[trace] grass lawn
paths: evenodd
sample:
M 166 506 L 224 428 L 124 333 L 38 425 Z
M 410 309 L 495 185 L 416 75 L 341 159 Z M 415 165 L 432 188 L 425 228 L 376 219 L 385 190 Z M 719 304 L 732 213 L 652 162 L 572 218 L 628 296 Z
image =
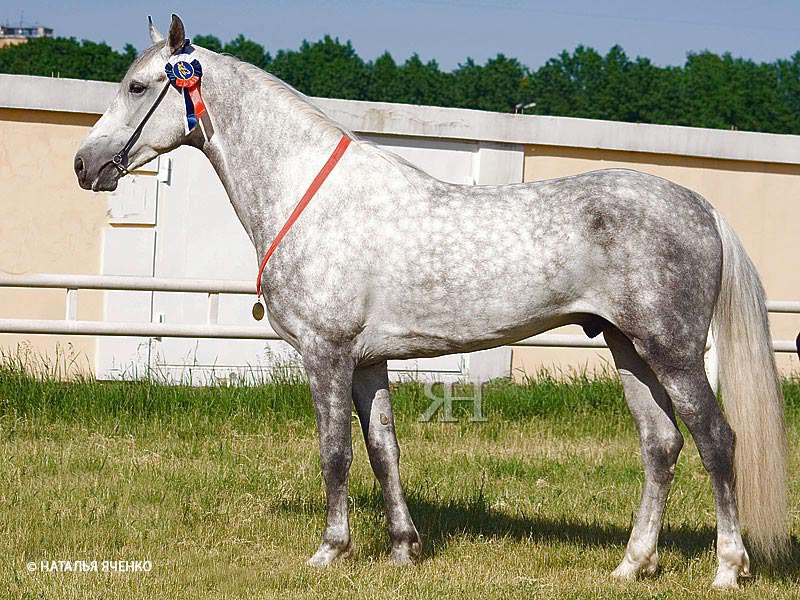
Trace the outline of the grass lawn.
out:
M 15 365 L 0 366 L 0 598 L 107 598 L 472 598 L 717 598 L 724 594 L 708 590 L 715 570 L 713 507 L 709 481 L 689 438 L 679 461 L 661 540 L 661 571 L 654 577 L 631 584 L 614 583 L 608 575 L 622 556 L 643 482 L 637 438 L 616 380 L 575 377 L 566 383 L 543 377 L 524 385 L 493 383 L 484 392 L 485 423 L 470 423 L 467 406 L 459 423 L 418 422 L 428 402 L 419 384 L 403 384 L 395 390 L 397 429 L 402 451 L 401 467 L 411 511 L 424 542 L 424 560 L 418 567 L 394 568 L 388 562 L 389 543 L 380 492 L 371 473 L 359 427 L 353 422 L 355 457 L 350 480 L 353 557 L 321 572 L 303 565 L 318 545 L 323 521 L 323 496 L 313 412 L 307 386 L 289 377 L 263 387 L 169 387 L 141 382 L 58 382 L 25 376 Z M 734 598 L 800 598 L 800 481 L 794 476 L 791 490 L 793 553 L 789 561 L 770 569 L 753 561 L 754 576 Z M 27 562 L 62 561 L 150 561 L 150 572 L 28 572 Z M 793 474 L 800 473 L 800 380 L 786 381 Z

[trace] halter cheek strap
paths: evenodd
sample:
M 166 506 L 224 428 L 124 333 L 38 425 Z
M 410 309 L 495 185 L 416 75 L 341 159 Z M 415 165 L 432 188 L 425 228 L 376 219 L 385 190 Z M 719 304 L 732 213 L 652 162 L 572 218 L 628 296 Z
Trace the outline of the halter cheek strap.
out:
M 264 317 L 264 309 L 260 302 L 260 298 L 263 294 L 261 284 L 262 276 L 268 261 L 293 225 L 335 167 L 349 146 L 351 138 L 344 133 L 338 144 L 322 168 L 316 176 L 271 244 L 261 262 L 256 283 L 257 301 L 253 308 L 253 316 L 258 320 Z
M 123 176 L 129 173 L 127 168 L 128 160 L 128 154 L 138 139 L 144 127 L 165 96 L 171 85 L 172 84 L 168 81 L 163 88 L 159 95 L 142 120 L 136 128 L 121 150 L 112 157 L 112 162 L 117 169 Z

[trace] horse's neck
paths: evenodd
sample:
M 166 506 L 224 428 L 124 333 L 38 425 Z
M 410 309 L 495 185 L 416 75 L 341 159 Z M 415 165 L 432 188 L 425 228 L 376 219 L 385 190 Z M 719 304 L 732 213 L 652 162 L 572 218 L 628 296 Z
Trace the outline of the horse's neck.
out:
M 263 254 L 301 196 L 314 174 L 309 171 L 335 144 L 341 133 L 317 115 L 289 90 L 254 68 L 230 58 L 204 52 L 204 69 L 208 75 L 204 76 L 203 97 L 214 126 L 214 135 L 202 148 L 220 177 L 237 214 L 259 254 Z

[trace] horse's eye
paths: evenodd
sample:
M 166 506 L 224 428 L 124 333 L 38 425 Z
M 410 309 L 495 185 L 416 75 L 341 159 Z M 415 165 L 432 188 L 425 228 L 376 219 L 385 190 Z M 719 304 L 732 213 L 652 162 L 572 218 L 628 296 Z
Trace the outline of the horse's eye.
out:
M 129 85 L 129 92 L 136 95 L 141 94 L 146 90 L 146 86 L 136 81 L 132 81 Z

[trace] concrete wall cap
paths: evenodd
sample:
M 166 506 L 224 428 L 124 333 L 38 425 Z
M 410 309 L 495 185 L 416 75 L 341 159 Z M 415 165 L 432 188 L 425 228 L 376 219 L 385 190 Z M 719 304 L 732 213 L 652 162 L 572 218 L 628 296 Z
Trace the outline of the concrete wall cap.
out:
M 508 114 L 464 109 L 320 98 L 313 98 L 314 102 L 334 119 L 355 132 L 404 136 L 440 138 L 518 144 L 613 150 L 732 160 L 790 164 L 800 164 L 800 136 L 619 122 L 574 118 Z M 102 114 L 115 95 L 118 84 L 114 83 L 69 79 L 0 74 L 0 108 L 25 109 L 77 113 Z

